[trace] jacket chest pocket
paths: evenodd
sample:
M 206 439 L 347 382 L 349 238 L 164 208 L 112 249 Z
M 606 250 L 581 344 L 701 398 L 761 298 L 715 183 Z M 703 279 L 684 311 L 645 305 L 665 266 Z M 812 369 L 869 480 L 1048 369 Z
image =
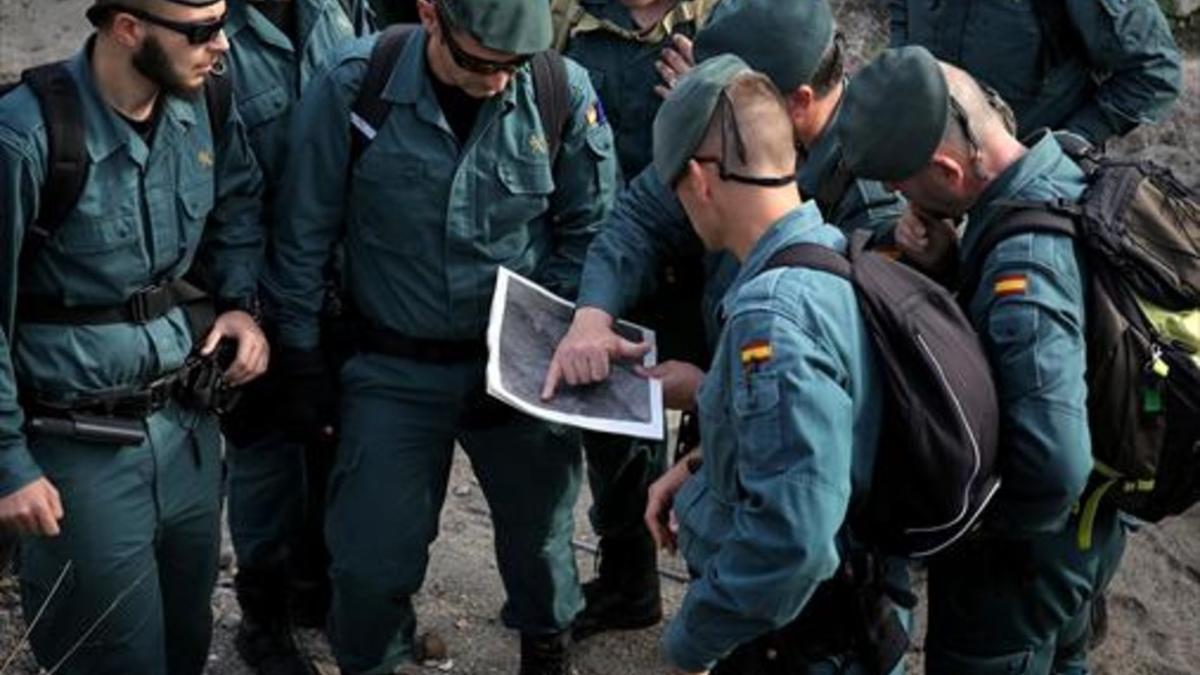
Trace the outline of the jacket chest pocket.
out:
M 238 104 L 238 109 L 247 129 L 254 130 L 259 126 L 279 118 L 287 112 L 289 105 L 288 92 L 282 87 L 276 86 L 251 96 Z
M 136 214 L 138 191 L 115 180 L 110 181 L 98 177 L 80 197 L 75 209 L 61 225 L 49 243 L 50 247 L 67 254 L 86 254 L 91 255 L 125 251 L 136 247 L 140 243 L 138 220 Z M 100 172 L 93 166 L 93 175 Z
M 177 211 L 180 227 L 184 239 L 180 243 L 182 247 L 198 245 L 209 215 L 212 211 L 215 203 L 214 182 L 210 180 L 192 184 L 179 188 L 177 200 Z
M 348 206 L 350 235 L 372 247 L 382 249 L 393 255 L 412 257 L 428 255 L 435 242 L 431 238 L 430 232 L 442 233 L 446 206 L 443 185 L 429 175 L 429 171 L 418 159 L 393 162 L 391 169 L 385 172 L 362 171 L 356 175 Z
M 516 251 L 528 243 L 530 224 L 542 217 L 547 211 L 554 184 L 548 161 L 509 160 L 498 164 L 496 168 L 497 187 L 487 207 L 490 241 L 495 253 L 502 254 Z

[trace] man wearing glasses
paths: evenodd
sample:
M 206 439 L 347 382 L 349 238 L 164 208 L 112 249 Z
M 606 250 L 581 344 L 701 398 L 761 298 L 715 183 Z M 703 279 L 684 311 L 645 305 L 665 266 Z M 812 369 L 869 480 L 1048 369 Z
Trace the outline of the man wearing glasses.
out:
M 568 61 L 569 114 L 555 158 L 539 116 L 529 58 L 551 46 L 549 3 L 526 0 L 422 0 L 418 5 L 422 28 L 407 38 L 380 97 L 391 106 L 356 162 L 351 163 L 351 106 L 359 94 L 375 40 L 363 40 L 306 91 L 295 116 L 289 165 L 266 283 L 278 307 L 281 357 L 294 377 L 292 406 L 300 418 L 317 396 L 332 389 L 317 349 L 323 266 L 339 242 L 344 250 L 344 289 L 361 323 L 359 351 L 339 370 L 340 442 L 330 484 L 327 529 L 334 594 L 329 631 L 339 665 L 347 673 L 400 673 L 415 659 L 413 595 L 421 586 L 445 494 L 455 441 L 466 450 L 492 510 L 499 571 L 508 595 L 501 618 L 521 634 L 521 674 L 560 675 L 569 672 L 563 634 L 582 605 L 570 542 L 581 470 L 578 433 L 519 414 L 488 399 L 484 391 L 485 333 L 496 269 L 501 264 L 571 298 L 586 248 L 612 200 L 616 175 L 612 138 L 584 69 Z
M 61 673 L 200 673 L 206 664 L 212 624 L 210 600 L 217 570 L 222 462 L 216 415 L 183 403 L 169 381 L 194 351 L 211 354 L 222 337 L 237 341 L 237 353 L 225 374 L 228 383 L 243 384 L 265 371 L 268 347 L 251 314 L 262 241 L 259 208 L 262 178 L 235 110 L 214 136 L 202 87 L 229 48 L 223 32 L 226 7 L 221 0 L 96 2 L 87 13 L 97 30 L 78 54 L 63 65 L 66 87 L 75 93 L 84 129 L 73 129 L 85 153 L 86 179 L 73 208 L 33 254 L 29 243 L 55 204 L 44 198 L 51 156 L 45 118 L 30 85 L 21 86 L 0 99 L 0 268 L 5 270 L 0 296 L 0 526 L 22 532 L 21 592 L 35 656 L 44 668 Z M 216 305 L 216 322 L 206 333 L 178 301 L 150 303 L 164 284 L 172 288 L 192 269 L 200 270 Z
M 838 276 L 813 269 L 776 267 L 783 252 L 802 245 L 844 254 L 848 241 L 797 189 L 792 121 L 784 99 L 766 76 L 753 71 L 738 57 L 726 54 L 709 58 L 683 78 L 663 104 L 654 123 L 654 172 L 678 197 L 705 249 L 728 251 L 741 265 L 721 304 L 725 320 L 710 369 L 698 392 L 688 383 L 665 381 L 665 397 L 696 399 L 704 437 L 702 463 L 687 462 L 689 475 L 676 501 L 679 545 L 693 577 L 679 610 L 665 631 L 663 645 L 675 675 L 747 675 L 875 672 L 856 654 L 854 594 L 838 569 L 854 544 L 845 517 L 868 497 L 881 420 L 882 392 L 874 351 L 852 285 Z

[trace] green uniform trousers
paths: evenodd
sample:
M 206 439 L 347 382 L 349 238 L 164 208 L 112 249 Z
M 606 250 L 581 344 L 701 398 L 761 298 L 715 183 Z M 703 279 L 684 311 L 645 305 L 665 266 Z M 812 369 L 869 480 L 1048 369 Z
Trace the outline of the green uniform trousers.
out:
M 648 536 L 643 519 L 646 506 L 648 488 L 665 471 L 667 459 L 666 443 L 595 432 L 584 432 L 583 443 L 587 461 L 587 474 L 593 499 L 589 517 L 593 530 L 600 537 L 614 537 L 633 536 L 644 533 Z
M 52 669 L 82 639 L 81 646 L 57 672 L 67 675 L 198 674 L 205 668 L 212 630 L 211 598 L 217 574 L 220 536 L 221 442 L 216 417 L 187 412 L 171 406 L 148 418 L 148 441 L 137 447 L 113 447 L 42 436 L 30 439 L 33 456 L 60 493 L 65 513 L 58 538 L 25 537 L 22 542 L 21 586 L 25 617 L 30 621 L 45 604 L 45 612 L 30 637 L 34 652 L 42 667 Z M 60 588 L 47 600 L 52 588 L 68 562 L 69 569 Z
M 929 570 L 929 633 L 926 643 L 926 674 L 934 675 L 1082 675 L 1088 673 L 1086 654 L 1092 599 L 1103 593 L 1119 565 L 1125 546 L 1125 526 L 1116 510 L 1106 506 L 1096 517 L 1091 549 L 1081 551 L 1077 542 L 1078 518 L 1074 516 L 1061 532 L 1020 539 L 988 538 L 964 542 L 946 555 L 931 562 Z
M 230 531 L 239 567 L 268 568 L 280 567 L 297 545 L 302 525 L 305 475 L 303 446 L 285 438 L 282 431 L 274 431 L 243 445 L 232 447 L 229 455 L 230 463 L 228 500 Z
M 329 633 L 340 668 L 347 673 L 388 673 L 399 664 L 412 660 L 415 620 L 411 597 L 422 585 L 428 561 L 428 547 L 436 537 L 456 440 L 464 447 L 490 507 L 498 566 L 507 596 L 501 620 L 521 633 L 548 634 L 566 630 L 583 604 L 571 546 L 574 506 L 581 479 L 580 439 L 575 431 L 535 420 L 500 405 L 483 394 L 483 359 L 437 364 L 366 353 L 351 359 L 342 369 L 342 438 L 330 480 L 326 535 L 332 558 L 333 605 Z

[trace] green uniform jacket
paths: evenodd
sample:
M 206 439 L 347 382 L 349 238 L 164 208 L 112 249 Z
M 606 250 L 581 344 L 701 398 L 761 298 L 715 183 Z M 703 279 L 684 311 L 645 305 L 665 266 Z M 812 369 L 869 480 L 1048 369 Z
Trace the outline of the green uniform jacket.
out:
M 684 0 L 677 9 L 667 14 L 657 26 L 643 32 L 637 29 L 628 9 L 620 0 L 578 0 L 580 16 L 572 27 L 564 53 L 586 67 L 613 129 L 622 176 L 633 178 L 651 163 L 652 157 L 652 130 L 654 118 L 662 101 L 653 88 L 662 82 L 655 65 L 665 47 L 670 45 L 671 36 L 677 34 L 693 37 L 715 0 Z
M 818 586 L 836 572 L 845 542 L 840 535 L 851 501 L 864 499 L 870 486 L 881 419 L 882 392 L 875 365 L 875 347 L 863 323 L 854 291 L 848 281 L 823 272 L 792 268 L 761 272 L 772 255 L 791 244 L 814 243 L 844 252 L 847 240 L 810 203 L 779 220 L 754 247 L 722 303 L 727 320 L 713 362 L 698 397 L 700 424 L 704 434 L 704 465 L 683 487 L 675 498 L 681 551 L 696 576 L 664 638 L 670 661 L 688 672 L 706 670 L 737 646 L 788 623 L 797 616 Z
M 347 17 L 339 0 L 295 0 L 297 45 L 247 0 L 232 0 L 229 4 L 229 18 L 225 29 L 231 48 L 227 61 L 235 88 L 236 104 L 246 127 L 250 142 L 266 178 L 266 223 L 272 223 L 271 207 L 279 192 L 288 156 L 288 134 L 293 106 L 309 83 L 325 69 L 367 23 L 366 17 L 361 15 L 355 23 Z
M 1001 416 L 1002 487 L 986 516 L 986 526 L 1010 533 L 1054 532 L 1066 524 L 1071 508 L 1082 493 L 1092 466 L 1086 402 L 1085 302 L 1082 272 L 1072 239 L 1063 235 L 1031 233 L 1011 237 L 997 245 L 984 261 L 980 286 L 969 302 L 969 318 L 983 339 L 997 383 Z M 967 260 L 986 228 L 1004 211 L 995 201 L 1013 199 L 1040 201 L 1059 199 L 1078 200 L 1084 188 L 1084 175 L 1047 133 L 1026 154 L 993 182 L 970 212 L 961 252 Z M 996 288 L 999 279 L 1009 278 L 1009 284 Z M 1024 292 L 1010 292 L 1023 284 Z
M 345 286 L 364 317 L 409 337 L 463 340 L 481 338 L 486 326 L 496 270 L 500 264 L 573 298 L 586 249 L 611 202 L 617 179 L 611 131 L 597 111 L 597 100 L 583 68 L 567 62 L 572 114 L 557 161 L 551 164 L 528 69 L 521 69 L 505 91 L 484 103 L 467 144 L 461 145 L 446 122 L 429 81 L 424 32 L 417 32 L 406 45 L 382 97 L 394 105 L 373 142 L 353 167 L 348 168 L 349 111 L 363 78 L 373 39 L 359 40 L 330 72 L 314 81 L 306 91 L 296 114 L 289 166 L 267 282 L 278 301 L 282 343 L 298 349 L 314 349 L 318 342 L 318 315 L 321 305 L 322 269 L 337 241 L 345 241 Z
M 1181 91 L 1181 56 L 1157 0 L 1064 0 L 1063 24 L 1045 32 L 1033 7 L 1042 0 L 958 0 L 938 2 L 927 0 L 890 0 L 892 46 L 923 45 L 940 59 L 957 65 L 996 90 L 1014 108 L 1022 137 L 1044 127 L 1073 131 L 1098 144 L 1129 131 L 1137 125 L 1161 120 Z
M 87 142 L 88 180 L 76 208 L 24 277 L 18 280 L 18 254 L 23 235 L 38 214 L 40 189 L 47 171 L 47 143 L 43 117 L 33 92 L 23 85 L 0 100 L 0 271 L 0 451 L 0 496 L 8 494 L 41 476 L 22 434 L 23 418 L 17 399 L 17 381 L 47 399 L 68 399 L 75 395 L 138 386 L 181 366 L 193 346 L 187 322 L 180 308 L 146 325 L 118 324 L 71 327 L 15 323 L 17 292 L 57 297 L 69 305 L 117 305 L 142 288 L 181 277 L 198 256 L 209 274 L 210 289 L 217 298 L 244 303 L 254 294 L 261 256 L 262 230 L 260 222 L 262 175 L 248 145 L 240 117 L 233 110 L 223 137 L 225 146 L 214 149 L 203 96 L 192 101 L 171 97 L 164 100 L 151 147 L 101 99 L 91 75 L 90 44 L 68 63 L 80 91 Z
M 580 288 L 579 305 L 599 308 L 614 316 L 621 316 L 641 298 L 655 292 L 658 266 L 669 260 L 689 256 L 704 256 L 703 246 L 690 224 L 677 198 L 650 167 L 637 176 L 619 197 L 613 210 L 589 250 Z M 852 182 L 831 214 L 824 214 L 835 226 L 847 233 L 861 229 L 878 232 L 892 229 L 902 210 L 903 202 L 877 182 L 857 180 Z M 836 135 L 827 131 L 813 143 L 806 161 L 800 166 L 797 181 L 803 196 L 811 198 L 836 169 L 842 153 Z M 714 309 L 737 271 L 737 261 L 724 254 L 708 256 L 705 261 L 707 283 L 704 307 Z M 710 337 L 715 337 L 714 312 L 705 311 Z

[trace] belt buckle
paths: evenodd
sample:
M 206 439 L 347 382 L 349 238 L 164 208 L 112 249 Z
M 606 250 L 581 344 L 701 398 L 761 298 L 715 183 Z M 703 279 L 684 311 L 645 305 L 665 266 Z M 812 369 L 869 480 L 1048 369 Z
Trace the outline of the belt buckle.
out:
M 138 290 L 126 303 L 132 319 L 135 323 L 145 324 L 165 314 L 161 306 L 166 284 L 158 284 Z
M 127 305 L 132 321 L 141 324 L 148 323 L 150 320 L 149 296 L 153 289 L 144 289 L 135 293 L 129 300 Z

